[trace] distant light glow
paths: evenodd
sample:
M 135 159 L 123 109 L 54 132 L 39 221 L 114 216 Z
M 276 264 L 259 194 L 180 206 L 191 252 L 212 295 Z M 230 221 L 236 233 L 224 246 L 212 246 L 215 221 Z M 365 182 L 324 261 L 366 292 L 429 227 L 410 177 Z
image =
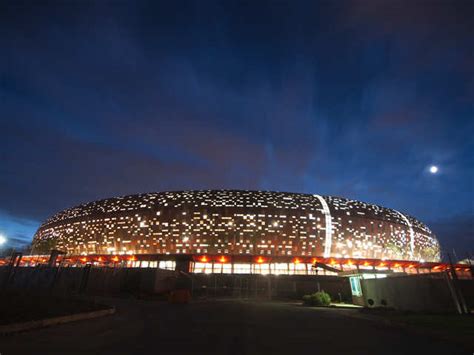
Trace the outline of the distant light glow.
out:
M 0 236 L 0 246 L 6 243 L 7 242 L 7 238 L 5 236 L 1 235 Z
M 431 174 L 435 174 L 438 173 L 439 169 L 437 166 L 433 165 L 431 166 L 430 166 L 429 170 Z

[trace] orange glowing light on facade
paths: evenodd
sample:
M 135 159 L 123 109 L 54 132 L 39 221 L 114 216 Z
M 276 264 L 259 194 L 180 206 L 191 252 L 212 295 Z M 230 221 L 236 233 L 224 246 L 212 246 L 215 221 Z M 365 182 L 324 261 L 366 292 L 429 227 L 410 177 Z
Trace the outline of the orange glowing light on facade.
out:
M 417 270 L 425 271 L 429 270 L 434 273 L 450 270 L 450 265 L 439 262 L 427 262 L 421 263 L 411 260 L 369 259 L 352 259 L 349 257 L 309 257 L 302 255 L 288 257 L 286 256 L 279 257 L 258 255 L 248 255 L 236 256 L 209 253 L 205 255 L 192 255 L 193 261 L 207 263 L 231 263 L 235 261 L 238 263 L 244 263 L 249 265 L 248 270 L 254 270 L 255 273 L 272 274 L 273 268 L 256 267 L 252 269 L 249 264 L 255 264 L 285 263 L 288 275 L 299 274 L 310 274 L 310 269 L 301 272 L 301 268 L 295 266 L 291 267 L 291 264 L 303 264 L 312 262 L 315 268 L 320 263 L 330 265 L 338 269 L 344 270 L 355 269 L 355 266 L 366 266 L 367 269 L 380 268 L 384 267 L 393 270 L 393 272 L 401 272 L 402 269 L 410 273 L 417 273 Z M 102 254 L 84 254 L 73 256 L 64 256 L 58 257 L 57 261 L 61 260 L 69 264 L 94 264 L 98 266 L 103 266 L 109 263 L 123 263 L 123 267 L 132 265 L 126 262 L 138 260 L 138 256 L 144 265 L 140 265 L 140 267 L 152 267 L 150 262 L 156 262 L 153 256 L 134 254 L 118 255 Z M 23 266 L 34 266 L 39 264 L 48 262 L 48 257 L 33 255 L 31 256 L 24 256 L 19 263 Z M 457 264 L 452 266 L 455 271 L 459 273 L 462 277 L 471 275 L 469 274 L 470 267 L 466 265 Z M 4 259 L 0 258 L 0 266 L 10 263 L 9 258 Z M 196 267 L 205 270 L 209 270 L 209 265 L 200 265 L 196 264 Z M 234 271 L 230 266 L 227 271 Z M 218 272 L 223 268 L 217 268 Z M 176 265 L 172 265 L 168 267 L 173 267 Z

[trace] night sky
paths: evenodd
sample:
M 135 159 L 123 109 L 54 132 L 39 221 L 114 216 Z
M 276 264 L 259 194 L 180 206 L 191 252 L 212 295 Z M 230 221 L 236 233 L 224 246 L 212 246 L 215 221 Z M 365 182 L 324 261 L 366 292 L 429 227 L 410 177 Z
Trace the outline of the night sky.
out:
M 7 236 L 11 247 L 28 243 L 42 220 L 58 211 L 90 200 L 142 192 L 191 189 L 258 189 L 335 195 L 387 206 L 412 215 L 427 223 L 437 234 L 445 251 L 455 249 L 459 259 L 474 251 L 474 116 L 474 1 L 220 1 L 137 1 L 71 1 L 51 2 L 0 1 L 0 232 Z M 429 172 L 431 164 L 440 167 L 437 175 Z

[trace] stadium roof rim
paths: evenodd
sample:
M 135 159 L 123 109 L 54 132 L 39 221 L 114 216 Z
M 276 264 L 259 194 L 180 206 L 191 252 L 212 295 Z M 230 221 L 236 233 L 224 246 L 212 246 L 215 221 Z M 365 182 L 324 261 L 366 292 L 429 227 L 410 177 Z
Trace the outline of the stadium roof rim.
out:
M 373 203 L 362 200 L 335 195 L 320 194 L 314 193 L 290 192 L 286 191 L 268 190 L 242 189 L 192 189 L 188 190 L 175 190 L 153 191 L 144 192 L 129 194 L 122 194 L 117 196 L 113 196 L 95 199 L 73 205 L 62 209 L 51 215 L 53 216 L 67 210 L 80 207 L 80 206 L 95 202 L 107 200 L 138 196 L 143 195 L 154 194 L 177 193 L 213 192 L 239 192 L 262 193 L 268 193 L 309 196 L 313 197 L 320 196 L 324 198 L 326 197 L 337 198 L 350 201 L 355 201 L 363 203 L 383 209 L 387 209 L 411 218 L 426 225 L 419 219 L 410 214 L 408 214 L 401 210 L 388 207 L 375 203 Z

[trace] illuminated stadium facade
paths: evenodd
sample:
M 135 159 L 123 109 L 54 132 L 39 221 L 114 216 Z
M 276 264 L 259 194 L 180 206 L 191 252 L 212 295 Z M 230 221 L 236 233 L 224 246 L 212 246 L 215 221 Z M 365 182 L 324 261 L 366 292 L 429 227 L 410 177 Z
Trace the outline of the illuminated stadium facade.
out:
M 49 219 L 38 229 L 33 241 L 33 253 L 46 255 L 52 249 L 64 251 L 68 257 L 100 263 L 118 261 L 134 265 L 173 268 L 177 260 L 187 256 L 192 260 L 192 272 L 254 273 L 257 269 L 265 273 L 292 273 L 310 273 L 312 264 L 319 258 L 334 265 L 333 260 L 353 260 L 356 265 L 361 260 L 397 260 L 402 267 L 414 262 L 440 262 L 440 251 L 438 241 L 428 227 L 414 218 L 394 210 L 358 201 L 336 197 L 304 194 L 257 191 L 216 190 L 150 193 L 106 199 L 85 204 L 60 212 Z

